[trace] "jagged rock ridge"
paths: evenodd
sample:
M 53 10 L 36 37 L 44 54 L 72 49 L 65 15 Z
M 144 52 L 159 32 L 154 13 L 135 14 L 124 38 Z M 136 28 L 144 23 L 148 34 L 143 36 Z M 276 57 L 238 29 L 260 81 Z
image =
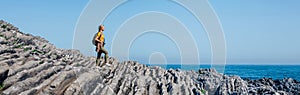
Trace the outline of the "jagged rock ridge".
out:
M 264 79 L 258 80 L 243 80 L 237 76 L 228 76 L 217 73 L 214 69 L 201 69 L 197 72 L 193 71 L 170 70 L 166 70 L 159 67 L 149 67 L 134 61 L 119 62 L 114 58 L 109 58 L 109 62 L 113 64 L 111 67 L 106 66 L 102 67 L 95 67 L 95 57 L 88 57 L 84 56 L 77 50 L 66 50 L 57 48 L 46 40 L 40 37 L 34 36 L 20 32 L 17 28 L 10 24 L 1 20 L 0 21 L 0 90 L 0 94 L 9 95 L 22 94 L 20 95 L 35 94 L 47 95 L 52 94 L 59 95 L 64 94 L 69 95 L 73 94 L 78 95 L 166 95 L 171 94 L 178 95 L 190 95 L 237 94 L 244 95 L 251 94 L 293 94 L 298 95 L 300 90 L 299 82 L 292 79 L 287 79 L 276 82 L 278 81 Z

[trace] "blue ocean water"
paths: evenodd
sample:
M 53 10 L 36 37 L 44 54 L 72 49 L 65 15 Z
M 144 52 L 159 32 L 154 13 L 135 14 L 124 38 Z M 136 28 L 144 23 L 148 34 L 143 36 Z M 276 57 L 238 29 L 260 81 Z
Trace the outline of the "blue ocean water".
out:
M 224 74 L 229 76 L 230 75 L 237 75 L 241 77 L 242 78 L 258 79 L 266 77 L 266 78 L 279 79 L 288 78 L 292 78 L 297 80 L 300 81 L 300 65 L 226 65 L 225 67 Z M 193 70 L 197 71 L 201 68 L 211 68 L 211 65 L 182 65 L 184 66 L 178 65 L 156 65 L 168 69 L 174 69 L 189 70 Z M 184 68 L 181 68 L 182 67 Z

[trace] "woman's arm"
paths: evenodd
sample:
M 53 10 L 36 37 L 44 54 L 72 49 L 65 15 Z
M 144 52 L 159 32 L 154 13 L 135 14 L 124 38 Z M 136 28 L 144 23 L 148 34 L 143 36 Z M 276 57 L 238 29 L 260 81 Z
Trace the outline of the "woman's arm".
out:
M 98 37 L 99 36 L 95 37 L 95 41 L 100 42 L 100 39 L 99 41 Z

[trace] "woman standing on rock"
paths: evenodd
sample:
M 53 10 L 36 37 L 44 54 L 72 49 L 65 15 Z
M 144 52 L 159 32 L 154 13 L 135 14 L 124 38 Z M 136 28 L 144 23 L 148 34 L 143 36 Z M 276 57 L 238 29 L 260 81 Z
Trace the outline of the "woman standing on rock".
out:
M 98 29 L 99 29 L 99 30 L 96 37 L 95 36 L 96 47 L 97 57 L 96 61 L 96 65 L 99 66 L 100 64 L 100 58 L 102 53 L 106 54 L 105 55 L 105 57 L 104 62 L 101 66 L 105 65 L 107 62 L 108 57 L 108 53 L 106 49 L 104 48 L 105 42 L 105 40 L 103 32 L 105 28 L 104 25 L 100 25 Z M 110 65 L 108 64 L 107 64 L 108 66 Z

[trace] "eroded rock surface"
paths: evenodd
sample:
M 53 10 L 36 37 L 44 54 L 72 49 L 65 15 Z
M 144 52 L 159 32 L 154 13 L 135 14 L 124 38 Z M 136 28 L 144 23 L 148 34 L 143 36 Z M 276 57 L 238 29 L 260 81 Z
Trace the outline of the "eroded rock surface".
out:
M 226 95 L 230 94 L 234 95 L 277 94 L 289 95 L 292 94 L 299 95 L 300 87 L 298 82 L 292 79 L 276 80 L 265 79 L 259 80 L 244 80 L 237 76 L 228 76 L 218 73 L 213 69 L 201 69 L 197 71 L 167 70 L 157 67 L 151 67 L 132 61 L 118 62 L 118 60 L 114 58 L 109 58 L 109 63 L 112 63 L 112 66 L 99 67 L 95 66 L 95 57 L 88 57 L 84 56 L 77 50 L 66 50 L 57 48 L 46 40 L 40 37 L 22 33 L 15 27 L 10 24 L 0 20 L 0 85 L 1 83 L 0 92 L 1 95 L 14 95 L 18 94 L 25 95 L 31 94 L 48 95 L 59 95 L 63 94 L 68 95 L 210 95 L 219 94 Z

